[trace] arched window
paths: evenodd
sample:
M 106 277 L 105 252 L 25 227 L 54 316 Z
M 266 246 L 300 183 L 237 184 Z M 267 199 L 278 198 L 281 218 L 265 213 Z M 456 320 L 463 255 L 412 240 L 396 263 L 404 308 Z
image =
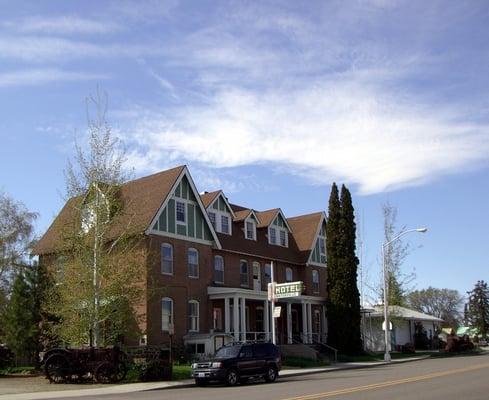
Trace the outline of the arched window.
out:
M 214 258 L 214 282 L 217 283 L 224 283 L 224 260 L 222 256 L 216 255 Z
M 292 282 L 293 280 L 293 273 L 292 268 L 288 267 L 287 267 L 285 271 L 285 278 L 286 282 Z
M 313 293 L 319 293 L 319 274 L 317 270 L 313 270 L 312 273 L 312 283 Z
M 162 310 L 161 314 L 162 316 L 162 331 L 169 331 L 171 326 L 172 324 L 173 326 L 173 300 L 168 297 L 164 297 L 161 304 Z
M 199 276 L 199 254 L 197 250 L 193 248 L 189 248 L 188 251 L 188 276 L 194 278 L 198 278 Z
M 161 246 L 161 273 L 163 274 L 172 275 L 173 273 L 173 248 L 171 244 L 167 243 L 163 243 Z
M 190 300 L 188 303 L 188 315 L 189 323 L 188 328 L 189 326 L 189 332 L 198 332 L 199 330 L 199 302 L 195 300 Z

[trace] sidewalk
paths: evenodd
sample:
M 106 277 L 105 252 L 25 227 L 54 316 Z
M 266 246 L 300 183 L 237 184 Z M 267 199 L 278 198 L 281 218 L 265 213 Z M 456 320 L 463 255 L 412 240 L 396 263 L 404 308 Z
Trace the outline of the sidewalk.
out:
M 113 394 L 120 394 L 143 391 L 156 390 L 179 387 L 186 387 L 194 385 L 193 379 L 187 379 L 178 381 L 123 384 L 93 388 L 70 390 L 61 390 L 42 392 L 11 394 L 0 395 L 0 400 L 30 400 L 53 399 L 65 397 L 74 397 L 91 396 Z M 280 377 L 289 377 L 341 370 L 365 368 L 369 368 L 389 364 L 383 361 L 381 362 L 362 362 L 340 363 L 331 366 L 319 368 L 309 368 L 285 369 L 280 372 Z M 402 359 L 392 361 L 393 364 L 416 361 L 428 358 L 430 356 L 421 356 Z

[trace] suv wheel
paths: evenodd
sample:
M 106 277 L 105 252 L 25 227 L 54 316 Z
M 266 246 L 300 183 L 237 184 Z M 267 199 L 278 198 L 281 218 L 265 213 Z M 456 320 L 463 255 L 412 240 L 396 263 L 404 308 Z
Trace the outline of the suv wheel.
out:
M 273 366 L 269 366 L 265 374 L 264 378 L 266 382 L 273 382 L 277 379 L 278 373 L 277 368 L 276 368 Z
M 238 372 L 234 369 L 230 369 L 227 374 L 226 377 L 226 384 L 229 386 L 233 386 L 237 385 L 239 381 L 239 377 Z

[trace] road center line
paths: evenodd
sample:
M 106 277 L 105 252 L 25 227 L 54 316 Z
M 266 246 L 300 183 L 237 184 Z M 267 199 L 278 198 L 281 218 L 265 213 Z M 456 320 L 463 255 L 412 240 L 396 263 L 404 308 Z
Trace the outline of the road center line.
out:
M 464 368 L 445 371 L 432 373 L 430 374 L 417 376 L 396 380 L 388 381 L 367 385 L 336 390 L 332 391 L 300 396 L 283 399 L 281 400 L 313 400 L 358 392 L 388 387 L 397 385 L 442 377 L 481 369 L 489 367 L 489 363 L 480 364 Z

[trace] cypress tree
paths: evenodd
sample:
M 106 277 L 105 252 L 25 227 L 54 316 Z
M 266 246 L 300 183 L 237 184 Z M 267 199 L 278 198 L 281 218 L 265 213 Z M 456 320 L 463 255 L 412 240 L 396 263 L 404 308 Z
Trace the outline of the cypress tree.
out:
M 342 287 L 345 281 L 339 258 L 340 251 L 340 229 L 341 209 L 338 190 L 336 183 L 333 183 L 331 190 L 329 201 L 326 242 L 327 258 L 327 293 L 328 299 L 327 303 L 328 321 L 328 344 L 342 352 L 344 346 L 343 342 L 345 334 L 342 318 L 343 310 L 341 309 L 343 292 Z
M 346 353 L 355 354 L 361 352 L 362 348 L 361 337 L 360 295 L 357 284 L 358 266 L 359 261 L 356 255 L 356 225 L 354 219 L 354 210 L 351 195 L 348 189 L 342 184 L 341 193 L 341 217 L 340 221 L 341 233 L 341 244 L 340 248 L 343 253 L 341 257 L 345 275 L 345 292 L 343 297 L 345 313 L 345 319 L 347 336 L 347 346 L 345 349 Z

